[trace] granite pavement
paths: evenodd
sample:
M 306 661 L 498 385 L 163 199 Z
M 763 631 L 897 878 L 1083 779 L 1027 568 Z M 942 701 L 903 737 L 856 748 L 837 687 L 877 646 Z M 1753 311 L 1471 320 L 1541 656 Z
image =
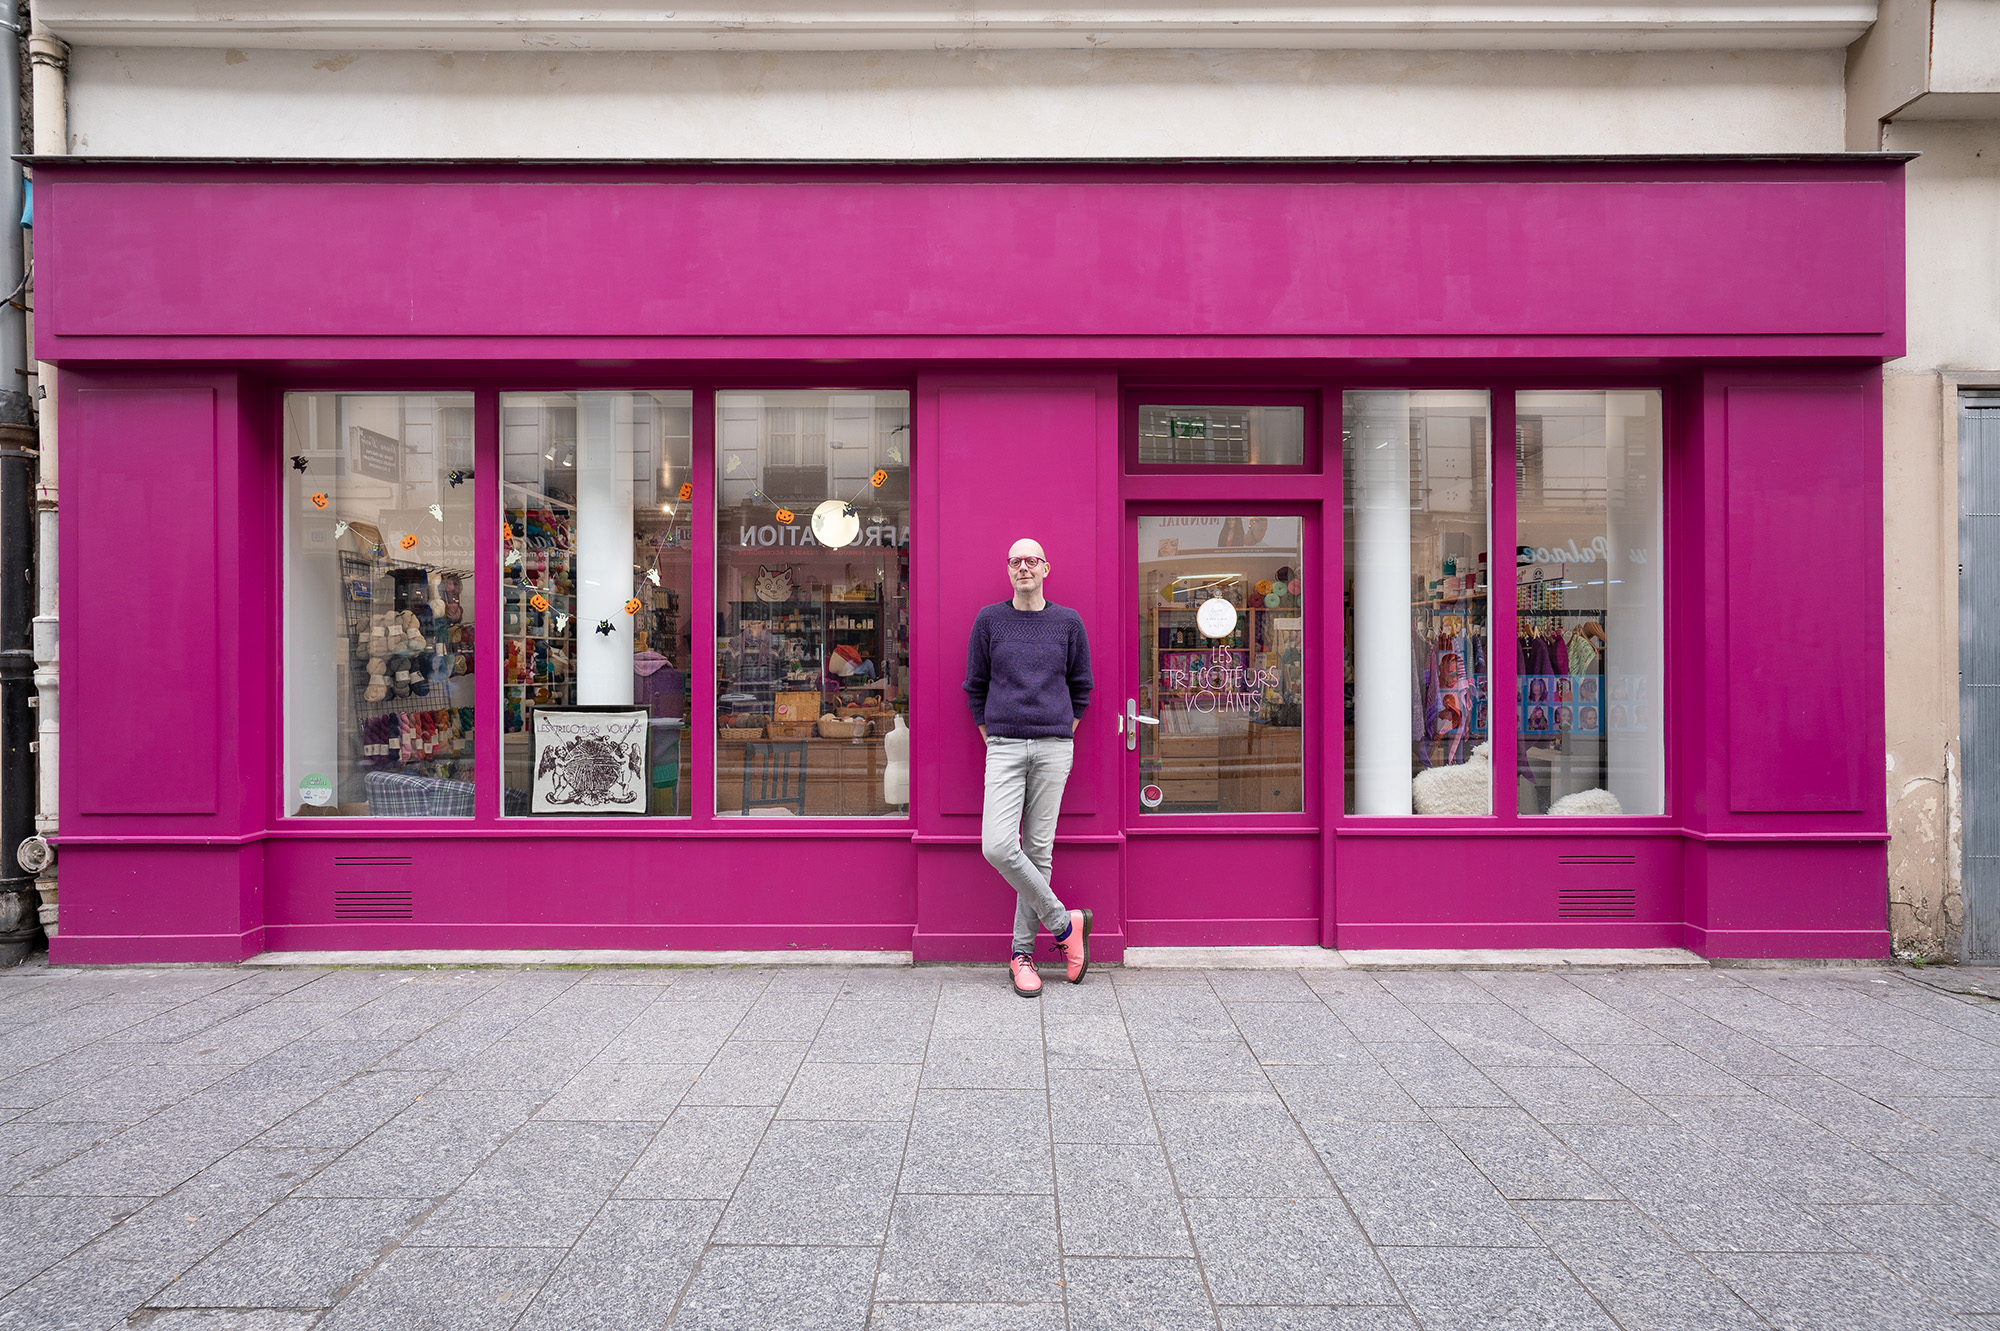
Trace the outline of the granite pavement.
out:
M 0 974 L 0 1331 L 138 1327 L 159 1331 L 842 1328 L 857 1331 L 1484 1331 L 2000 1328 L 2000 1005 L 1993 971 L 1797 967 L 1587 971 L 1099 970 L 1032 1003 L 1012 995 L 1001 968 L 73 969 L 32 965 Z

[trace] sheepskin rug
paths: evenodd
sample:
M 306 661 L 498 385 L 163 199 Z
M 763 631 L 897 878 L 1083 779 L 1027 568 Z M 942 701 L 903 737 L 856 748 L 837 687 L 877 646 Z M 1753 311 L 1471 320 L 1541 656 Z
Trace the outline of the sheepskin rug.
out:
M 1464 764 L 1426 769 L 1414 777 L 1412 788 L 1414 809 L 1417 814 L 1469 816 L 1489 814 L 1491 809 L 1491 771 L 1490 742 L 1481 742 Z
M 1623 812 L 1619 799 L 1613 793 L 1601 788 L 1593 788 L 1564 796 L 1553 803 L 1549 811 L 1550 815 L 1598 816 L 1620 816 Z

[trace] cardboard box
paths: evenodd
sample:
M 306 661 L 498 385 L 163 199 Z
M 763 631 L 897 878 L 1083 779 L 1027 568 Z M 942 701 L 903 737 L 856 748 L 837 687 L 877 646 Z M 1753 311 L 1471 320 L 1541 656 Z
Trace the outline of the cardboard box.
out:
M 777 720 L 789 722 L 814 722 L 820 717 L 821 695 L 816 692 L 779 692 L 774 695 L 774 715 Z

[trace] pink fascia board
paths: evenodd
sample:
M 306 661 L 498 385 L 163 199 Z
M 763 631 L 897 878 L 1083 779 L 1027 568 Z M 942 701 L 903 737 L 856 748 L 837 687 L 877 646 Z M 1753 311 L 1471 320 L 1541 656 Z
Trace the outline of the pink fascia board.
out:
M 168 340 L 275 340 L 297 346 L 340 339 L 438 344 L 507 340 L 516 357 L 577 340 L 782 341 L 799 350 L 946 341 L 1117 345 L 1128 339 L 1272 340 L 1300 345 L 1362 339 L 1508 347 L 1522 339 L 1559 344 L 1571 355 L 1723 339 L 1772 355 L 1898 355 L 1903 337 L 1901 163 L 1866 159 L 1812 169 L 1718 164 L 1699 179 L 1615 164 L 1581 165 L 1552 177 L 1467 179 L 1465 166 L 1356 173 L 1210 169 L 1181 179 L 1116 166 L 1043 178 L 909 169 L 686 173 L 632 171 L 573 178 L 523 165 L 508 179 L 487 168 L 121 167 L 88 163 L 37 168 L 44 351 L 55 359 Z

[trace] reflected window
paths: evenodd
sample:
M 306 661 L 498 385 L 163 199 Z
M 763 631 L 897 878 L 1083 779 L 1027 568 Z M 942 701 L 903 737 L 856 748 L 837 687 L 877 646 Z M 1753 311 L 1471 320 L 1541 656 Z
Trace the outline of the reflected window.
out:
M 1344 395 L 1345 572 L 1346 812 L 1375 815 L 1483 815 L 1491 813 L 1488 451 L 1491 443 L 1489 395 L 1463 391 L 1363 391 Z
M 1519 809 L 1522 814 L 1645 815 L 1664 813 L 1664 751 L 1662 722 L 1661 399 L 1657 391 L 1522 393 L 1517 400 L 1516 537 Z
M 284 398 L 285 756 L 281 807 L 294 816 L 469 817 L 474 813 L 474 591 L 472 398 L 465 394 L 303 394 Z
M 504 811 L 509 814 L 685 814 L 691 644 L 689 585 L 690 506 L 691 393 L 671 392 L 509 393 L 500 396 L 502 482 Z
M 1302 466 L 1306 460 L 1304 407 L 1280 405 L 1206 406 L 1144 405 L 1138 412 L 1138 462 L 1144 465 L 1257 466 Z
M 1141 778 L 1141 810 L 1146 814 L 1296 812 L 1303 810 L 1304 596 L 1309 595 L 1302 555 L 1302 521 L 1297 518 L 1242 514 L 1225 516 L 1140 516 L 1138 523 L 1140 710 L 1158 723 L 1137 725 Z
M 716 406 L 718 590 L 716 811 L 721 816 L 896 817 L 908 813 L 909 477 L 912 443 L 908 394 L 901 392 L 718 392 Z

